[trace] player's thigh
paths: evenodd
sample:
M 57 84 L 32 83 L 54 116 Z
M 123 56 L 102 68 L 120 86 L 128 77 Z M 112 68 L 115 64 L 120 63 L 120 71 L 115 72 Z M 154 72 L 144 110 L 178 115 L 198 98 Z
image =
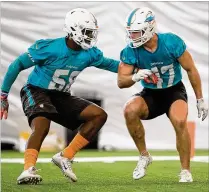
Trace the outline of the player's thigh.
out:
M 185 100 L 179 99 L 177 100 L 175 100 L 172 104 L 169 110 L 169 114 L 168 116 L 171 121 L 172 124 L 175 125 L 185 124 L 187 120 L 188 110 L 188 106 L 187 102 L 183 101 Z
M 77 128 L 83 123 L 85 123 L 88 118 L 92 118 L 90 117 L 95 113 L 95 107 L 94 107 L 89 109 L 89 110 L 82 115 L 81 115 L 84 110 L 85 112 L 87 108 L 92 105 L 93 106 L 97 106 L 91 102 L 86 100 L 79 97 L 73 96 L 69 94 L 61 93 L 62 94 L 55 95 L 52 97 L 51 98 L 54 105 L 59 114 L 59 119 L 55 119 L 55 123 L 56 122 L 72 130 L 76 129 Z M 99 106 L 96 107 L 97 108 L 99 108 Z
M 167 114 L 173 125 L 180 124 L 185 124 L 187 119 L 188 114 L 188 110 L 187 95 L 186 90 L 182 82 L 176 86 L 174 88 L 169 95 L 170 95 L 169 100 L 169 109 Z
M 141 119 L 146 119 L 148 116 L 149 112 L 147 104 L 144 99 L 144 98 L 137 94 L 133 96 L 125 103 L 124 108 L 124 114 L 125 118 L 135 117 L 136 116 L 140 118 Z
M 49 119 L 51 114 L 57 114 L 56 108 L 55 108 L 51 102 L 50 98 L 46 90 L 30 85 L 27 85 L 22 88 L 20 93 L 23 110 L 28 119 L 29 126 L 30 125 L 31 125 L 32 120 L 37 117 L 45 117 Z
M 152 119 L 157 117 L 165 113 L 166 112 L 164 102 L 164 97 L 163 92 L 156 92 L 156 90 L 153 90 L 144 88 L 140 93 L 135 94 L 135 96 L 142 98 L 140 101 L 143 101 L 141 106 L 139 106 L 144 112 L 142 116 L 141 115 L 141 119 L 146 120 Z
M 107 117 L 107 113 L 99 106 L 93 103 L 91 103 L 85 108 L 84 109 L 81 113 L 80 112 L 79 119 L 85 120 L 83 121 L 88 121 L 98 117 L 99 118 L 104 119 L 106 122 Z

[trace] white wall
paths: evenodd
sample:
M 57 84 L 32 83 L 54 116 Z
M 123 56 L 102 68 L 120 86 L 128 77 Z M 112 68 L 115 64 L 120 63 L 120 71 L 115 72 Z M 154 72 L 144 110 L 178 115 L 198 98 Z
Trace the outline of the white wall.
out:
M 147 6 L 151 8 L 156 12 L 156 16 L 159 32 L 173 32 L 181 36 L 185 41 L 194 58 L 196 64 L 202 79 L 204 98 L 208 101 L 208 2 L 1 2 L 1 75 L 0 73 L 1 82 L 9 64 L 21 53 L 26 51 L 27 49 L 35 40 L 43 38 L 54 38 L 66 35 L 62 30 L 64 21 L 65 14 L 71 9 L 78 7 L 86 8 L 97 16 L 100 28 L 99 38 L 97 46 L 102 50 L 106 56 L 118 59 L 121 50 L 125 45 L 125 32 L 123 28 L 124 19 L 129 12 L 136 7 Z M 104 107 L 109 115 L 108 120 L 102 130 L 100 137 L 100 147 L 107 145 L 111 145 L 116 148 L 131 149 L 135 147 L 127 131 L 122 113 L 122 109 L 124 104 L 131 95 L 141 90 L 142 86 L 138 85 L 128 89 L 120 90 L 117 86 L 116 79 L 118 75 L 94 68 L 90 68 L 83 71 L 73 86 L 74 90 L 96 91 L 104 100 Z M 7 136 L 18 138 L 19 130 L 29 130 L 26 119 L 22 110 L 19 93 L 21 86 L 26 82 L 27 76 L 32 69 L 30 69 L 21 73 L 14 84 L 9 97 L 10 103 L 9 119 L 2 122 L 2 136 Z M 149 148 L 166 149 L 175 149 L 175 137 L 173 128 L 165 115 L 153 120 L 144 122 L 146 132 L 147 144 Z M 185 73 L 183 82 L 186 86 L 189 98 L 189 120 L 195 121 L 197 125 L 196 134 L 196 148 L 208 148 L 208 120 L 201 122 L 197 117 L 196 103 L 193 91 Z M 56 124 L 52 124 L 52 129 L 58 130 L 62 137 L 64 137 L 64 128 Z

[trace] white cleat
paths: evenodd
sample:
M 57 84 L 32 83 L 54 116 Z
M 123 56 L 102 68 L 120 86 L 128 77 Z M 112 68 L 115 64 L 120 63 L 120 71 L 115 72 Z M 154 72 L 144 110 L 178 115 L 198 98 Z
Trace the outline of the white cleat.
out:
M 52 162 L 61 169 L 64 175 L 64 176 L 68 177 L 71 181 L 76 182 L 77 180 L 77 178 L 72 169 L 72 163 L 73 161 L 69 159 L 62 156 L 61 153 L 62 152 L 55 154 L 52 158 Z
M 180 178 L 179 182 L 193 182 L 193 180 L 192 175 L 189 170 L 183 169 L 185 170 L 181 170 L 181 172 L 179 176 L 180 176 Z
M 32 167 L 31 167 L 28 169 L 23 171 L 19 177 L 17 179 L 17 184 L 31 184 L 35 185 L 41 182 L 42 181 L 42 177 L 39 175 L 35 173 L 38 171 L 33 165 Z
M 152 158 L 149 154 L 149 156 L 141 156 L 140 155 L 139 160 L 136 167 L 133 172 L 133 179 L 135 179 L 136 180 L 141 178 L 145 176 L 146 174 L 146 170 L 148 166 L 148 165 L 152 163 Z

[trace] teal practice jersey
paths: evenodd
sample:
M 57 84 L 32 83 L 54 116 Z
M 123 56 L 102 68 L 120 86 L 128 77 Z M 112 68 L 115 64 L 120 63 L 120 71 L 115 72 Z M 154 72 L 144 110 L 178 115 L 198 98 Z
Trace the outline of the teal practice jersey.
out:
M 28 52 L 18 57 L 16 61 L 11 64 L 5 77 L 2 86 L 2 91 L 9 92 L 12 84 L 20 71 L 30 67 L 35 66 L 28 78 L 27 84 L 29 84 L 40 87 L 46 89 L 59 90 L 57 91 L 69 92 L 71 86 L 80 72 L 86 68 L 93 66 L 102 69 L 117 73 L 118 69 L 119 61 L 112 59 L 104 57 L 102 52 L 98 48 L 94 47 L 87 50 L 83 50 L 75 51 L 67 47 L 66 43 L 66 39 L 64 36 L 63 38 L 40 40 L 36 41 L 32 46 L 28 48 Z
M 128 46 L 121 51 L 120 57 L 121 61 L 127 64 L 133 65 L 140 69 L 148 69 L 152 71 L 158 78 L 158 84 L 146 83 L 143 79 L 141 82 L 143 87 L 154 89 L 160 89 L 170 87 L 178 83 L 182 79 L 181 66 L 177 59 L 183 54 L 186 49 L 186 46 L 183 40 L 178 36 L 172 33 L 163 33 L 158 35 L 158 46 L 156 50 L 152 53 L 146 50 L 141 46 L 138 48 L 131 48 Z

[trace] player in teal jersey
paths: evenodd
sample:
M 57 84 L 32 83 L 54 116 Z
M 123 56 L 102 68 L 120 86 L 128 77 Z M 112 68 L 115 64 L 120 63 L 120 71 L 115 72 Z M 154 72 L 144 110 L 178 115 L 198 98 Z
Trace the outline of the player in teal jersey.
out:
M 190 152 L 191 146 L 190 139 L 187 128 L 187 116 L 188 112 L 187 95 L 185 88 L 181 80 L 182 79 L 181 68 L 183 68 L 187 73 L 190 81 L 195 93 L 197 101 L 198 117 L 202 117 L 202 121 L 206 118 L 208 113 L 208 109 L 204 102 L 201 86 L 201 80 L 190 53 L 186 50 L 186 46 L 183 40 L 173 33 L 156 33 L 156 24 L 154 12 L 150 9 L 145 7 L 135 9 L 129 14 L 126 20 L 126 26 L 128 46 L 121 51 L 121 63 L 118 72 L 118 86 L 121 88 L 126 88 L 131 86 L 135 83 L 140 81 L 144 88 L 141 92 L 133 96 L 126 104 L 124 110 L 124 115 L 126 120 L 126 124 L 131 135 L 139 151 L 140 155 L 138 163 L 133 173 L 133 179 L 139 179 L 145 176 L 147 167 L 152 161 L 151 155 L 147 151 L 145 140 L 145 132 L 141 120 L 149 120 L 166 113 L 172 124 L 176 133 L 177 147 L 180 157 L 181 165 L 180 182 L 191 182 L 193 181 L 190 169 Z M 139 69 L 138 71 L 134 71 L 135 67 Z
M 1 89 L 1 118 L 7 118 L 9 105 L 7 99 L 11 86 L 21 71 L 30 67 L 35 66 L 34 70 L 30 74 L 26 84 L 21 91 L 21 98 L 24 112 L 28 119 L 29 125 L 31 126 L 32 132 L 27 144 L 24 158 L 25 160 L 24 170 L 18 178 L 17 181 L 18 184 L 36 184 L 42 181 L 42 177 L 38 175 L 35 166 L 41 145 L 49 130 L 51 120 L 73 130 L 81 126 L 79 132 L 74 138 L 72 142 L 61 152 L 53 156 L 52 162 L 60 168 L 64 174 L 71 180 L 75 182 L 77 178 L 72 169 L 72 159 L 77 152 L 88 144 L 106 122 L 107 116 L 106 112 L 98 106 L 88 101 L 70 94 L 70 88 L 73 83 L 80 72 L 86 68 L 91 66 L 117 73 L 118 69 L 119 61 L 104 57 L 102 52 L 94 46 L 97 40 L 98 26 L 97 21 L 94 15 L 85 9 L 78 8 L 67 13 L 65 20 L 65 25 L 64 29 L 69 36 L 63 38 L 40 40 L 36 41 L 28 50 L 28 52 L 21 55 L 10 65 L 4 79 Z

